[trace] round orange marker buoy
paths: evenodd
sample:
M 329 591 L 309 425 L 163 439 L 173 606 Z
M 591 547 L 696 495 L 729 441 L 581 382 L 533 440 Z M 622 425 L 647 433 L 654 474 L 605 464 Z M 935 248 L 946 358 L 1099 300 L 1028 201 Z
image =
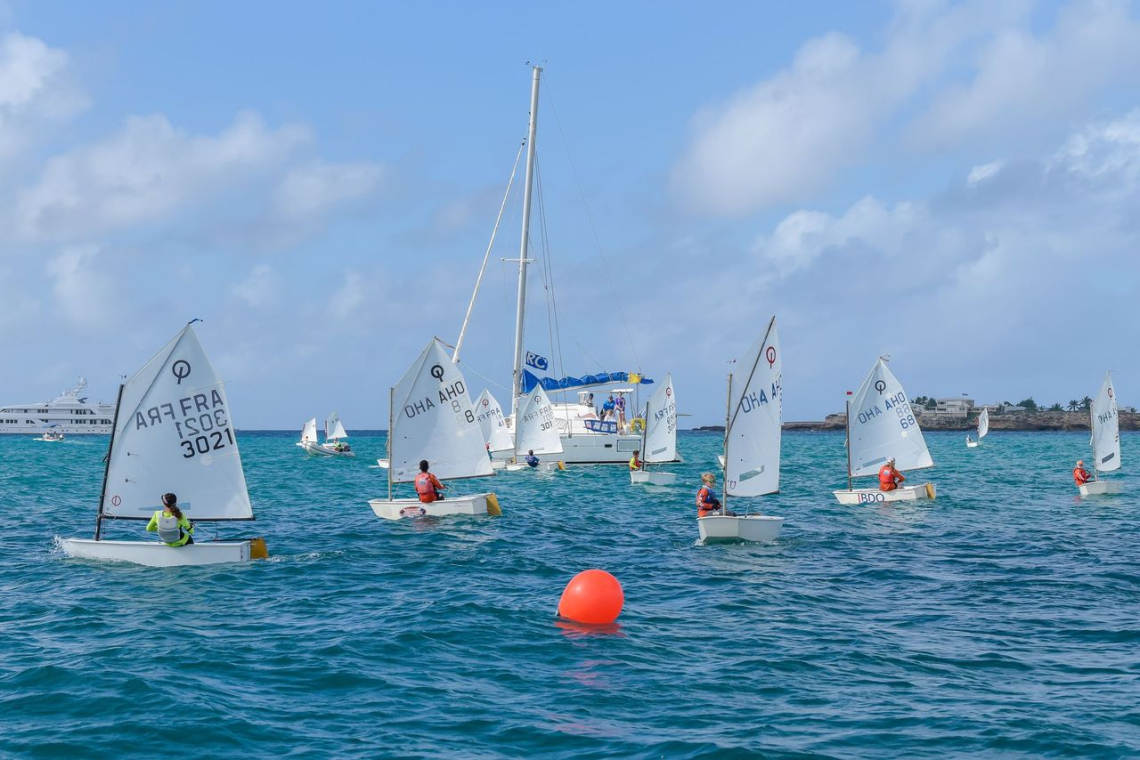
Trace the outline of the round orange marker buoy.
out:
M 624 595 L 621 584 L 612 574 L 600 569 L 591 569 L 579 573 L 568 583 L 561 597 L 558 608 L 558 614 L 563 617 L 581 623 L 595 625 L 607 625 L 613 623 L 621 612 L 624 602 Z

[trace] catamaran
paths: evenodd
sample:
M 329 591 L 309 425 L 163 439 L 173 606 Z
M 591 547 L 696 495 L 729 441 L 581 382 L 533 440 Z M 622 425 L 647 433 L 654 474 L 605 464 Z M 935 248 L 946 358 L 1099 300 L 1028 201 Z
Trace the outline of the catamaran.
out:
M 989 426 L 989 420 L 988 409 L 983 408 L 978 418 L 977 425 L 977 440 L 971 440 L 967 434 L 966 446 L 970 448 L 976 447 L 980 444 L 982 439 L 988 434 Z
M 418 498 L 398 499 L 393 497 L 393 484 L 413 482 L 420 472 L 419 461 L 427 459 L 430 463 L 430 471 L 442 480 L 494 475 L 462 372 L 447 355 L 441 342 L 433 338 L 390 393 L 388 492 L 387 499 L 372 499 L 368 503 L 378 517 L 396 520 L 409 517 L 461 515 L 501 514 L 495 493 L 464 495 L 446 494 L 443 500 L 423 504 Z
M 848 488 L 833 493 L 841 504 L 858 504 L 935 498 L 935 487 L 930 483 L 900 486 L 895 490 L 883 491 L 878 488 L 853 488 L 853 477 L 876 475 L 889 459 L 894 459 L 898 470 L 903 471 L 924 469 L 935 466 L 903 387 L 888 367 L 884 357 L 880 357 L 853 397 L 849 395 L 847 405 L 847 450 Z
M 308 453 L 316 455 L 329 456 L 356 457 L 351 448 L 344 440 L 348 437 L 338 413 L 334 411 L 325 419 L 325 433 L 326 439 L 324 445 L 318 442 L 316 428 L 316 417 L 312 418 L 303 425 L 301 438 L 296 445 L 301 447 Z
M 603 372 L 595 374 L 557 378 L 542 376 L 548 368 L 546 360 L 524 351 L 526 306 L 529 264 L 530 222 L 535 174 L 536 139 L 540 83 L 542 68 L 535 66 L 533 72 L 528 137 L 524 144 L 526 156 L 518 278 L 512 384 L 511 414 L 505 419 L 512 436 L 518 423 L 520 407 L 526 405 L 535 388 L 550 393 L 579 392 L 577 401 L 555 402 L 550 404 L 554 428 L 561 439 L 562 462 L 571 463 L 626 463 L 641 444 L 641 434 L 632 429 L 631 420 L 623 427 L 618 420 L 601 420 L 592 404 L 588 403 L 590 389 L 611 388 L 611 392 L 618 393 L 626 389 L 612 387 L 619 383 L 639 385 L 653 382 L 636 372 Z M 506 202 L 505 195 L 456 345 L 453 359 L 458 362 L 460 352 Z M 509 455 L 504 451 L 499 455 L 504 458 Z M 526 447 L 514 447 L 525 452 Z M 516 175 L 512 170 L 511 183 Z
M 1121 456 L 1118 412 L 1116 395 L 1110 372 L 1107 372 L 1100 391 L 1090 407 L 1091 419 L 1091 446 L 1093 450 L 1094 471 L 1096 479 L 1078 487 L 1082 496 L 1123 493 L 1123 485 L 1118 480 L 1100 479 L 1099 474 L 1118 470 L 1121 466 Z
M 61 548 L 71 557 L 122 561 L 151 566 L 176 566 L 242 562 L 267 556 L 263 539 L 204 541 L 174 548 L 158 541 L 105 540 L 102 535 L 105 520 L 149 520 L 161 507 L 161 494 L 175 492 L 182 512 L 195 523 L 254 520 L 224 384 L 209 361 L 190 323 L 124 384 L 120 386 L 93 539 L 64 539 Z
M 663 386 L 656 391 L 646 404 L 642 431 L 641 455 L 642 469 L 630 471 L 631 482 L 654 485 L 673 485 L 677 478 L 676 473 L 648 469 L 651 464 L 677 461 L 677 411 L 675 394 L 670 375 L 667 374 Z
M 778 493 L 782 426 L 782 354 L 774 316 L 766 329 L 728 377 L 728 400 L 724 444 L 725 469 L 723 511 L 727 513 L 730 496 L 749 497 Z M 771 541 L 778 538 L 784 521 L 782 517 L 753 514 L 736 515 L 720 514 L 697 518 L 701 541 Z

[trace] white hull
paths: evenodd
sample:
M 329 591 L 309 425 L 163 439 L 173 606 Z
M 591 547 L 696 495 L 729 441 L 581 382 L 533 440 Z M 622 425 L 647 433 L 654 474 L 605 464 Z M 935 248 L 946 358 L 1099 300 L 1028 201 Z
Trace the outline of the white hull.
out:
M 387 459 L 377 459 L 377 466 L 384 469 L 390 469 L 390 461 Z
M 975 448 L 979 446 L 979 442 L 975 441 L 967 441 L 965 445 L 969 448 Z
M 624 435 L 591 433 L 586 433 L 560 437 L 563 449 L 562 453 L 556 455 L 562 461 L 568 464 L 627 464 L 635 451 L 641 448 L 641 436 L 632 434 Z M 496 453 L 497 457 L 510 459 L 511 451 Z
M 904 486 L 892 491 L 881 491 L 876 488 L 841 490 L 833 492 L 840 504 L 851 505 L 905 501 L 935 498 L 935 487 L 931 482 L 912 486 Z
M 532 467 L 525 463 L 505 463 L 503 469 L 508 472 L 515 472 L 527 470 L 541 471 L 548 472 L 566 469 L 561 461 L 544 461 L 539 463 L 536 467 Z
M 419 517 L 437 517 L 461 515 L 473 516 L 490 514 L 495 515 L 501 514 L 495 493 L 484 493 L 474 495 L 446 496 L 444 500 L 425 504 L 416 499 L 375 499 L 368 502 L 375 514 L 380 518 L 394 520 Z
M 722 470 L 725 466 L 725 458 L 723 454 L 718 454 L 717 457 L 718 465 Z
M 676 482 L 678 476 L 674 473 L 659 471 L 650 471 L 641 470 L 637 471 L 630 471 L 631 483 L 638 484 L 644 484 L 665 486 L 672 485 Z
M 697 520 L 701 541 L 740 541 L 767 542 L 776 540 L 781 532 L 784 518 L 774 516 L 752 515 L 731 516 L 713 515 L 699 518 Z
M 1079 489 L 1081 496 L 1101 495 L 1110 494 L 1119 494 L 1124 492 L 1123 483 L 1116 480 L 1101 480 L 1090 482 L 1080 486 Z
M 317 443 L 307 442 L 299 442 L 297 445 L 302 447 L 307 453 L 314 455 L 327 456 L 355 457 L 355 452 L 351 451 L 339 451 L 332 447 Z
M 121 541 L 82 539 L 66 539 L 60 542 L 63 550 L 69 557 L 86 559 L 119 561 L 154 567 L 168 567 L 247 562 L 251 559 L 251 544 L 250 540 L 227 542 L 213 542 L 197 543 L 180 547 L 171 547 L 159 542 Z
M 491 460 L 492 471 L 502 470 L 507 468 L 507 462 L 502 460 Z

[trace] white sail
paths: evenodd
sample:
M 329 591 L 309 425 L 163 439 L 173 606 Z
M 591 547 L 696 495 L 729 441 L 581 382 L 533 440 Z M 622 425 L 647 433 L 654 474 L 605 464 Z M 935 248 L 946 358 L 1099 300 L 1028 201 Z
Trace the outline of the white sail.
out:
M 124 385 L 113 436 L 101 513 L 117 517 L 147 518 L 161 508 L 161 494 L 175 492 L 179 506 L 190 520 L 252 519 L 252 511 L 224 386 L 205 354 L 192 326 L 188 325 Z
M 890 457 L 896 458 L 896 468 L 903 471 L 927 468 L 934 464 L 903 388 L 881 357 L 876 362 L 867 377 L 851 399 L 848 424 L 851 468 L 851 476 L 874 475 Z
M 541 386 L 537 386 L 521 399 L 518 405 L 520 421 L 517 426 L 515 448 L 516 454 L 521 457 L 531 450 L 537 455 L 562 453 L 563 448 L 555 423 L 552 404 Z
M 301 435 L 301 443 L 309 442 L 316 443 L 317 441 L 316 424 L 316 418 L 312 418 L 304 424 Z
M 779 488 L 779 477 L 782 413 L 782 353 L 773 316 L 766 330 L 738 363 L 731 374 L 730 413 L 726 430 L 725 493 L 734 496 L 755 496 L 777 492 Z
M 1117 470 L 1121 465 L 1121 454 L 1119 436 L 1119 422 L 1117 412 L 1117 400 L 1110 372 L 1106 374 L 1101 389 L 1091 405 L 1092 441 L 1095 468 L 1099 471 L 1106 472 Z
M 651 396 L 646 409 L 645 432 L 643 448 L 641 455 L 642 460 L 647 463 L 673 462 L 677 455 L 677 412 L 675 394 L 670 375 L 666 375 L 664 384 Z
M 325 428 L 326 440 L 337 440 L 347 438 L 347 434 L 339 417 L 338 413 L 335 411 L 327 417 L 325 421 Z
M 983 408 L 983 409 L 978 419 L 978 440 L 980 440 L 988 434 L 989 426 L 989 420 L 988 409 Z
M 484 390 L 476 404 L 476 414 L 485 442 L 489 446 L 489 450 L 493 452 L 508 450 L 514 448 L 510 432 L 500 406 L 489 390 Z
M 419 472 L 419 460 L 429 460 L 432 473 L 441 479 L 486 476 L 493 475 L 491 463 L 486 454 L 484 439 L 461 371 L 451 360 L 438 340 L 433 338 L 393 390 L 393 429 L 390 433 L 390 467 L 393 482 L 411 482 Z

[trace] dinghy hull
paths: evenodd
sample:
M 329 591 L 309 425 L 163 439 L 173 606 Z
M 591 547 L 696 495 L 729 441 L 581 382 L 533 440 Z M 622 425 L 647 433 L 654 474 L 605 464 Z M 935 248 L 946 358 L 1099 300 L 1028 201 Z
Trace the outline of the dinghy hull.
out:
M 320 456 L 328 456 L 355 457 L 355 452 L 351 451 L 339 451 L 333 448 L 318 443 L 308 442 L 302 442 L 297 445 L 302 447 L 308 454 Z
M 424 504 L 417 499 L 399 499 L 393 500 L 375 499 L 368 502 L 374 513 L 380 518 L 394 520 L 409 518 L 426 517 L 501 515 L 496 495 L 492 492 L 474 495 L 448 496 L 443 500 Z
M 932 483 L 925 483 L 912 486 L 904 486 L 892 491 L 881 491 L 875 488 L 843 490 L 833 492 L 840 504 L 853 505 L 929 499 L 934 499 L 937 491 Z
M 701 542 L 747 541 L 752 542 L 768 542 L 776 540 L 781 532 L 784 518 L 775 516 L 753 515 L 731 516 L 714 515 L 697 518 Z
M 979 442 L 973 441 L 969 441 L 965 443 L 968 448 L 975 448 L 979 446 Z
M 1079 486 L 1080 496 L 1087 496 L 1111 494 L 1119 494 L 1124 492 L 1123 485 L 1121 482 L 1114 480 L 1101 480 L 1099 481 L 1093 481 Z
M 636 484 L 644 484 L 666 486 L 675 484 L 677 478 L 677 474 L 668 472 L 648 471 L 630 471 L 631 483 Z
M 224 542 L 203 542 L 180 547 L 171 547 L 159 542 L 125 541 L 81 539 L 66 539 L 61 542 L 61 548 L 69 557 L 85 559 L 126 562 L 153 567 L 168 567 L 238 563 L 251 561 L 251 540 Z

